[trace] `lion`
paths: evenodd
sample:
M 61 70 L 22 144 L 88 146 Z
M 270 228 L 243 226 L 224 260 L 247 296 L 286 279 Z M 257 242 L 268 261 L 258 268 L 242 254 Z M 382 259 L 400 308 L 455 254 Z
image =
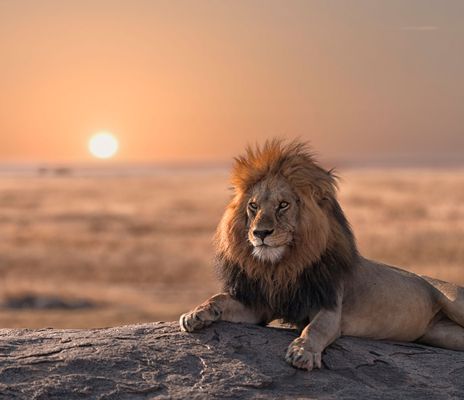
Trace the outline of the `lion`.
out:
M 464 288 L 442 281 L 419 275 L 363 258 L 358 251 L 352 230 L 337 199 L 337 177 L 332 170 L 326 170 L 319 165 L 306 142 L 274 140 L 266 142 L 263 147 L 247 148 L 246 154 L 235 159 L 232 174 L 233 197 L 218 226 L 215 237 L 217 270 L 225 290 L 179 318 L 182 331 L 193 332 L 219 320 L 266 325 L 277 318 L 295 326 L 302 332 L 288 347 L 285 358 L 294 367 L 307 370 L 321 367 L 321 355 L 325 348 L 343 335 L 382 340 L 411 341 L 449 349 L 464 351 Z

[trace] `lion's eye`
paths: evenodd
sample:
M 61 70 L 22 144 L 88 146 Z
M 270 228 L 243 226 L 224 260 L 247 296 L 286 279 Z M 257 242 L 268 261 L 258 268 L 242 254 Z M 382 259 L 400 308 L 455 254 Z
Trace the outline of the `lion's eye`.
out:
M 283 202 L 280 202 L 279 207 L 279 209 L 282 209 L 280 210 L 288 208 L 289 204 L 289 203 L 285 201 L 281 201 Z
M 249 208 L 252 210 L 257 210 L 258 208 L 258 207 L 257 203 L 253 202 L 250 202 L 249 204 Z

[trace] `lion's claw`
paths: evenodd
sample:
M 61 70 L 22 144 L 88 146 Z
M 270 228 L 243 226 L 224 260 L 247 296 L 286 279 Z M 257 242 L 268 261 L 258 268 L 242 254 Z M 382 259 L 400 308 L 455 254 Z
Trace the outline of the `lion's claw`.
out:
M 315 368 L 321 368 L 321 352 L 314 352 L 307 350 L 304 346 L 304 338 L 296 338 L 289 346 L 286 355 L 286 361 L 296 368 L 308 370 L 309 371 Z
M 179 319 L 179 323 L 181 331 L 187 332 L 191 332 L 191 331 L 185 319 L 187 314 L 182 314 Z

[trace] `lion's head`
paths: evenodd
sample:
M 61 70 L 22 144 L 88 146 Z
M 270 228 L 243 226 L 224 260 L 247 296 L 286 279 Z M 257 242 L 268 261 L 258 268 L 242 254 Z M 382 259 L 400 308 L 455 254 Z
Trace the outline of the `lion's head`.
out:
M 304 269 L 319 261 L 328 252 L 334 252 L 343 259 L 349 260 L 357 254 L 354 239 L 350 228 L 336 199 L 337 180 L 333 172 L 325 170 L 316 161 L 305 143 L 296 142 L 286 143 L 280 140 L 273 140 L 265 143 L 263 147 L 248 148 L 245 155 L 237 157 L 232 172 L 232 181 L 234 195 L 218 227 L 216 238 L 219 257 L 228 262 L 238 264 L 250 277 L 266 281 L 271 286 L 288 286 L 295 282 Z

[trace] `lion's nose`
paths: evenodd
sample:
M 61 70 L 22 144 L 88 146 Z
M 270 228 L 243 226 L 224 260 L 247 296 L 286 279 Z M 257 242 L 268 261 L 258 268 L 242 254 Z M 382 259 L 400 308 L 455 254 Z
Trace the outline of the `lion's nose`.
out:
M 265 238 L 270 235 L 274 232 L 273 228 L 272 230 L 254 230 L 253 233 L 254 236 L 260 238 L 263 242 Z

